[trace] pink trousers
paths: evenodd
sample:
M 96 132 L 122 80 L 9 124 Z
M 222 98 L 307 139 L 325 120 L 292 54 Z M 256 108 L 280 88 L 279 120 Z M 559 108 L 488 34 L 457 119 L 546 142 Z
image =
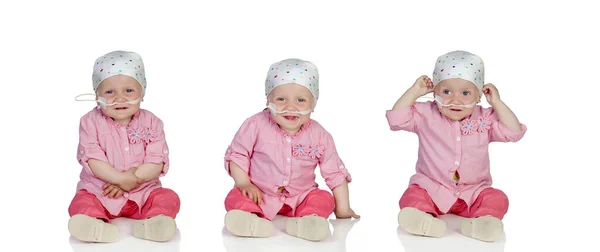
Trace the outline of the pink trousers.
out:
M 292 214 L 292 208 L 285 203 L 278 213 L 285 216 L 292 217 L 300 217 L 315 214 L 327 219 L 334 211 L 334 199 L 330 192 L 318 189 L 315 189 L 308 194 L 304 199 L 296 208 L 295 214 Z M 242 210 L 248 212 L 257 214 L 260 217 L 264 217 L 263 212 L 259 206 L 251 200 L 242 194 L 238 188 L 234 188 L 229 193 L 225 200 L 225 205 L 226 211 L 235 210 Z
M 493 188 L 487 188 L 480 193 L 470 209 L 467 206 L 465 201 L 461 199 L 458 199 L 448 212 L 457 215 L 468 218 L 473 218 L 490 215 L 502 220 L 508 210 L 509 202 L 507 196 L 500 190 Z M 436 217 L 442 214 L 448 214 L 441 212 L 432 200 L 427 191 L 417 185 L 410 185 L 401 198 L 399 202 L 400 208 L 408 207 L 412 207 L 431 214 Z
M 122 217 L 126 217 L 134 219 L 144 219 L 153 217 L 162 214 L 170 217 L 175 218 L 180 208 L 180 200 L 177 194 L 170 189 L 164 188 L 158 188 L 151 192 L 141 210 L 140 212 L 136 203 L 130 200 L 125 204 L 120 213 L 116 216 L 110 214 L 97 198 L 95 195 L 85 190 L 81 190 L 77 192 L 68 209 L 70 217 L 76 214 L 81 214 L 105 220 L 107 223 L 111 219 Z

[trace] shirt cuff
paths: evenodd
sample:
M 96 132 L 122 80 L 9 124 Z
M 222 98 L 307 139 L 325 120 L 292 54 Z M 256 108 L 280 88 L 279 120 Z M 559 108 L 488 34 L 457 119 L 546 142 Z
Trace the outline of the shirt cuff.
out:
M 343 168 L 341 169 L 340 169 L 338 173 L 325 181 L 327 186 L 332 190 L 342 184 L 345 179 L 349 184 L 352 180 L 352 178 L 347 169 Z
M 510 128 L 503 124 L 504 123 L 499 122 L 500 124 L 499 126 L 502 131 L 506 137 L 507 140 L 514 142 L 519 141 L 524 135 L 526 133 L 527 129 L 526 125 L 522 124 L 520 130 L 515 130 Z
M 388 110 L 386 111 L 386 115 L 388 122 L 389 126 L 392 126 L 390 127 L 401 125 L 406 123 L 410 118 L 411 111 L 411 107 L 406 107 L 408 108 L 404 108 L 397 110 Z
M 230 173 L 230 162 L 237 164 L 247 175 L 249 171 L 249 161 L 244 157 L 239 157 L 235 155 L 227 155 L 225 159 L 225 168 L 229 175 Z

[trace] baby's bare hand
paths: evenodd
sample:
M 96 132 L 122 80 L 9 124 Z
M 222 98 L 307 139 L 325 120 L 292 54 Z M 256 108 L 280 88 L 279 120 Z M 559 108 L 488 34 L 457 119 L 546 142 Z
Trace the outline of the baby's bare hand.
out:
M 431 92 L 433 92 L 434 89 L 432 80 L 431 80 L 428 76 L 424 75 L 418 78 L 413 85 L 412 88 L 417 95 L 422 96 L 427 94 Z
M 484 85 L 482 89 L 482 92 L 485 96 L 489 104 L 493 106 L 495 103 L 500 102 L 500 98 L 498 90 L 493 84 L 489 83 L 485 85 Z
M 103 195 L 104 195 L 110 198 L 118 198 L 122 196 L 122 195 L 126 192 L 116 185 L 108 183 L 106 183 L 105 185 L 104 183 L 103 190 L 104 190 Z
M 141 179 L 138 178 L 135 174 L 136 168 L 131 168 L 130 170 L 123 172 L 123 176 L 121 181 L 118 185 L 121 189 L 128 192 L 135 189 L 141 185 L 142 183 Z
M 336 218 L 344 219 L 345 218 L 356 218 L 356 219 L 360 218 L 360 215 L 357 215 L 351 208 L 343 209 L 337 209 L 336 207 L 335 212 Z
M 250 199 L 255 203 L 259 205 L 262 204 L 262 192 L 254 185 L 250 182 L 242 184 L 236 185 L 240 190 L 244 196 L 248 197 Z

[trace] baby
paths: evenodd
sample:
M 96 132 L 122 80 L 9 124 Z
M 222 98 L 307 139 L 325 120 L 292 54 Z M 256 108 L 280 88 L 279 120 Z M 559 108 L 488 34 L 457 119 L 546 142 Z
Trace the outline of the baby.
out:
M 265 83 L 266 109 L 245 120 L 234 137 L 225 154 L 225 168 L 235 182 L 235 187 L 229 193 L 225 200 L 226 213 L 224 226 L 234 235 L 246 237 L 269 237 L 275 229 L 271 221 L 277 214 L 290 217 L 285 224 L 287 234 L 311 241 L 318 241 L 327 237 L 330 233 L 328 218 L 333 211 L 338 218 L 359 218 L 350 207 L 348 187 L 351 177 L 337 152 L 332 136 L 318 123 L 310 118 L 319 97 L 319 79 L 316 66 L 310 62 L 297 59 L 287 59 L 271 65 Z M 317 165 L 327 185 L 333 192 L 333 198 L 330 192 L 319 189 L 315 181 L 314 171 Z
M 83 116 L 80 122 L 77 158 L 82 167 L 76 193 L 68 210 L 71 217 L 68 224 L 68 230 L 73 237 L 86 242 L 113 242 L 118 240 L 119 234 L 117 227 L 109 222 L 111 218 L 126 217 L 136 219 L 133 225 L 133 235 L 138 238 L 155 241 L 168 241 L 176 234 L 176 225 L 174 220 L 180 208 L 180 199 L 174 191 L 162 187 L 159 178 L 167 173 L 169 168 L 168 149 L 163 128 L 163 122 L 151 112 L 139 108 L 146 90 L 146 77 L 142 60 L 136 52 L 113 51 L 97 59 L 94 65 L 92 79 L 98 106 Z
M 492 183 L 488 149 L 489 142 L 515 142 L 520 140 L 526 132 L 526 126 L 520 123 L 516 116 L 500 98 L 497 88 L 491 84 L 484 84 L 484 65 L 482 59 L 476 55 L 463 51 L 454 51 L 438 57 L 433 74 L 433 81 L 426 76 L 421 76 L 399 99 L 391 110 L 387 111 L 386 116 L 392 131 L 402 130 L 417 133 L 419 140 L 418 158 L 416 166 L 416 174 L 411 177 L 409 186 L 401 198 L 399 203 L 401 210 L 398 216 L 398 222 L 401 228 L 412 234 L 433 237 L 442 237 L 446 232 L 446 223 L 438 218 L 441 214 L 452 213 L 466 218 L 461 221 L 461 231 L 464 235 L 483 241 L 495 241 L 503 232 L 502 220 L 508 209 L 508 198 L 502 191 L 491 187 Z M 434 92 L 435 102 L 415 102 L 418 98 L 430 92 Z M 478 105 L 483 94 L 492 108 L 484 108 Z

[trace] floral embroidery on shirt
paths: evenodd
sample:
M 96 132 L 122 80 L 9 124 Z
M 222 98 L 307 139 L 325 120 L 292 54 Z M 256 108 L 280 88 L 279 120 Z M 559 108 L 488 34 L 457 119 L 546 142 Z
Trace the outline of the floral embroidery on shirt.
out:
M 130 128 L 128 130 L 129 143 L 134 144 L 140 143 L 143 141 L 144 135 L 144 131 L 140 128 L 137 129 L 137 130 Z
M 324 151 L 324 147 L 321 145 L 311 145 L 310 152 L 309 151 L 309 156 L 313 159 L 319 158 L 323 155 Z
M 477 123 L 478 121 L 478 132 L 482 133 L 483 132 L 488 131 L 491 127 L 490 125 L 491 123 L 487 117 L 485 118 L 479 117 Z
M 156 131 L 148 127 L 144 128 L 146 129 L 138 128 L 139 129 L 128 128 L 128 135 L 129 141 L 131 144 L 135 144 L 139 143 L 144 142 L 147 144 L 151 142 L 156 141 L 155 140 L 157 136 Z
M 144 133 L 144 140 L 147 144 L 156 140 L 157 134 L 155 130 L 148 127 L 146 127 L 146 129 Z
M 321 145 L 303 145 L 299 144 L 294 147 L 292 151 L 292 155 L 296 157 L 308 156 L 313 159 L 319 158 L 323 155 L 324 151 L 324 147 Z
M 467 120 L 463 120 L 461 124 L 461 130 L 463 135 L 470 135 L 477 131 L 478 126 L 476 121 L 475 120 L 471 120 L 465 119 Z
M 293 149 L 293 156 L 299 157 L 302 156 L 306 156 L 308 154 L 309 150 L 309 146 L 297 144 Z
M 461 122 L 461 130 L 463 135 L 470 135 L 477 132 L 482 133 L 488 131 L 491 127 L 491 123 L 488 117 L 480 117 L 476 120 L 474 120 L 466 119 Z

